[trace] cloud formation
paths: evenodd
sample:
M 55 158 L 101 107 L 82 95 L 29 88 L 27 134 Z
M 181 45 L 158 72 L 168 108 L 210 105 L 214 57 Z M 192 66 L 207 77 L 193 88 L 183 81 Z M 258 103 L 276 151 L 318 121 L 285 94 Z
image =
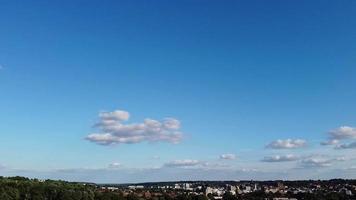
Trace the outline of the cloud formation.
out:
M 118 168 L 122 166 L 122 164 L 117 162 L 112 162 L 114 163 L 109 164 L 108 168 L 113 169 Z
M 341 144 L 336 146 L 335 149 L 356 149 L 356 142 L 351 142 L 353 143 L 345 144 Z
M 161 121 L 156 120 L 147 118 L 141 123 L 124 124 L 124 122 L 129 120 L 130 115 L 127 111 L 118 110 L 111 112 L 103 112 L 99 113 L 99 122 L 95 124 L 95 127 L 101 132 L 89 134 L 85 139 L 100 145 L 127 144 L 138 143 L 147 141 L 150 142 L 162 142 L 179 143 L 182 138 L 182 133 L 179 131 L 180 127 L 180 123 L 177 119 L 171 118 L 166 118 Z
M 313 168 L 328 167 L 332 165 L 333 163 L 338 162 L 346 161 L 347 160 L 345 157 L 341 157 L 331 158 L 325 155 L 313 155 L 315 156 L 310 156 L 305 158 L 302 160 L 301 161 L 300 166 L 303 168 Z
M 328 133 L 332 139 L 339 139 L 337 140 L 347 139 L 356 138 L 356 128 L 347 126 L 342 126 L 334 130 L 329 131 Z
M 231 169 L 232 167 L 233 166 L 223 163 L 218 163 L 204 162 L 200 168 L 200 169 L 205 170 L 220 169 Z
M 164 164 L 165 167 L 188 167 L 197 166 L 203 164 L 202 162 L 197 160 L 186 159 L 184 160 L 177 160 L 171 161 L 167 163 Z
M 329 137 L 328 136 L 328 140 L 321 143 L 321 145 L 334 145 L 338 144 L 340 140 L 355 139 L 356 139 L 356 128 L 354 127 L 346 126 L 342 126 L 336 129 L 332 130 L 331 130 L 327 133 Z
M 339 140 L 335 139 L 332 139 L 319 143 L 324 146 L 329 145 L 335 145 L 339 143 Z
M 300 159 L 299 157 L 291 154 L 287 154 L 289 155 L 280 155 L 268 156 L 264 157 L 265 158 L 261 160 L 264 162 L 281 162 L 296 161 Z
M 221 156 L 220 154 L 220 159 L 229 160 L 235 160 L 236 159 L 236 155 L 234 154 L 222 154 Z
M 224 169 L 226 170 L 231 169 L 232 166 L 224 163 L 218 162 L 210 162 L 198 160 L 188 159 L 185 159 L 181 160 L 174 160 L 166 163 L 159 169 L 170 168 L 174 168 L 191 169 L 210 170 L 220 170 Z
M 331 160 L 316 158 L 308 158 L 301 161 L 301 166 L 304 168 L 326 167 L 332 166 L 331 165 Z
M 277 140 L 272 142 L 266 145 L 266 148 L 277 149 L 292 149 L 304 147 L 306 146 L 306 141 L 301 139 L 289 139 L 283 140 L 279 139 Z

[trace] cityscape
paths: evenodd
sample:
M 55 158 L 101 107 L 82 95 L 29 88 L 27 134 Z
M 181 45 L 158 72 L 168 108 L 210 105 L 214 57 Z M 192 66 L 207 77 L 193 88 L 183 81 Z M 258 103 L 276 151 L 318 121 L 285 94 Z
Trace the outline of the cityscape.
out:
M 350 180 L 334 179 L 336 180 L 320 181 L 204 181 L 182 182 L 156 183 L 149 183 L 130 185 L 98 185 L 101 191 L 121 192 L 122 196 L 126 196 L 133 194 L 146 199 L 150 199 L 154 197 L 159 197 L 165 194 L 174 199 L 180 196 L 178 195 L 199 196 L 207 197 L 209 199 L 262 199 L 285 200 L 309 199 L 322 198 L 328 199 L 328 196 L 332 196 L 331 198 L 353 199 L 355 198 L 354 194 L 356 189 L 355 180 Z

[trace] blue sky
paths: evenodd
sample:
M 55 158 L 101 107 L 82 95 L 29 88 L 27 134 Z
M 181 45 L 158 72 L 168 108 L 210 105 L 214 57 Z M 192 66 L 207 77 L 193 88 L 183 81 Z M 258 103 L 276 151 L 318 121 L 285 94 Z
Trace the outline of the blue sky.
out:
M 103 182 L 129 182 L 194 179 L 282 179 L 356 177 L 355 143 L 356 133 L 356 36 L 356 1 L 217 1 L 213 0 L 167 1 L 160 0 L 148 1 L 89 1 L 0 1 L 0 8 L 0 122 L 0 176 L 21 175 L 34 177 Z

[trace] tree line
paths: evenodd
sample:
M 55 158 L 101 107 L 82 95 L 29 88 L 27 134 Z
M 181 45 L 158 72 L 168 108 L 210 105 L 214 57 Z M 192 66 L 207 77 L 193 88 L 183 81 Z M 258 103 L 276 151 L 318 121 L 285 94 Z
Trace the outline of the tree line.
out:
M 118 194 L 110 193 L 104 193 L 97 191 L 96 186 L 94 185 L 78 183 L 73 183 L 64 181 L 60 181 L 48 180 L 42 181 L 35 179 L 30 179 L 22 177 L 0 177 L 0 200 L 122 200 Z

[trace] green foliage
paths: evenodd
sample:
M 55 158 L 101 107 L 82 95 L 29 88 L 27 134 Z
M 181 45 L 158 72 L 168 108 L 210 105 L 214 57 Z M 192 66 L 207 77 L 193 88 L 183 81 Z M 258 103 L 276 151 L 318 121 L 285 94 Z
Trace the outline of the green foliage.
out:
M 3 200 L 97 200 L 94 195 L 95 187 L 87 185 L 75 183 L 71 183 L 63 181 L 54 181 L 50 180 L 42 181 L 35 179 L 32 180 L 27 178 L 21 177 L 12 177 L 8 178 L 0 177 L 0 199 Z

